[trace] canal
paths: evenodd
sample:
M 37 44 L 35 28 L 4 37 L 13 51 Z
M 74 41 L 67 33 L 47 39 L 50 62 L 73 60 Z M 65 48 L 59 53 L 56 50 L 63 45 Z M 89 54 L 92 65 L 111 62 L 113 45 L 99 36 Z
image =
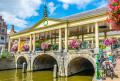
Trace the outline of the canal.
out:
M 0 81 L 92 81 L 93 76 L 94 72 L 93 70 L 87 70 L 76 74 L 68 77 L 66 78 L 67 77 L 62 78 L 58 77 L 60 78 L 54 79 L 53 76 L 53 71 L 49 69 L 49 70 L 36 71 L 32 72 L 22 73 L 22 69 L 17 69 L 19 70 L 14 69 L 16 70 L 10 70 L 0 71 Z

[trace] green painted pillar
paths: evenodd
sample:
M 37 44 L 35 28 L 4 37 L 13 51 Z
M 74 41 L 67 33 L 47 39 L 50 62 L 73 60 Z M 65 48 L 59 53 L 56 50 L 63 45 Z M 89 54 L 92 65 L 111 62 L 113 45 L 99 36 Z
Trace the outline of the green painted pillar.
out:
M 85 44 L 85 50 L 86 48 L 86 40 L 84 44 Z
M 97 52 L 97 63 L 96 61 L 97 67 L 97 79 L 100 79 L 99 74 L 99 60 L 98 62 L 99 56 Z
M 54 46 L 52 42 L 52 51 L 54 48 Z

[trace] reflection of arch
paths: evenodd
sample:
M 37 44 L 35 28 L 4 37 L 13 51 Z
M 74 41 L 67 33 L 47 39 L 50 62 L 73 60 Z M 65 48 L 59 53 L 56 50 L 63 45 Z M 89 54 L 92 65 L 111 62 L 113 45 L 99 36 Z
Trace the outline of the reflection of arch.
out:
M 56 58 L 54 56 L 47 54 L 41 54 L 43 55 L 39 55 L 34 58 L 33 63 L 33 70 L 39 70 L 44 69 L 53 68 L 55 64 L 58 65 Z
M 27 65 L 27 61 L 25 57 L 24 56 L 20 56 L 17 60 L 17 68 L 20 69 L 22 68 L 24 61 Z
M 93 74 L 94 74 L 96 67 L 96 65 L 93 59 L 89 56 L 90 57 L 83 55 L 79 56 L 81 55 L 77 55 L 73 56 L 70 60 L 69 58 L 68 62 L 66 66 L 67 68 L 66 67 L 67 71 L 67 75 L 66 73 L 67 76 L 83 71 L 89 69 L 94 69 Z

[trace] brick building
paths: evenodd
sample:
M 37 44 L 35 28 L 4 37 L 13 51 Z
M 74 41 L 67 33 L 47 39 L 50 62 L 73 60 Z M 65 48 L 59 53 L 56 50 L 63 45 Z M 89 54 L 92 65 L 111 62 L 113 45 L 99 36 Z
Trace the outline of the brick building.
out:
M 3 48 L 3 50 L 6 49 L 7 49 L 7 26 L 5 22 L 4 23 L 4 18 L 3 20 L 1 15 L 0 17 L 0 52 Z

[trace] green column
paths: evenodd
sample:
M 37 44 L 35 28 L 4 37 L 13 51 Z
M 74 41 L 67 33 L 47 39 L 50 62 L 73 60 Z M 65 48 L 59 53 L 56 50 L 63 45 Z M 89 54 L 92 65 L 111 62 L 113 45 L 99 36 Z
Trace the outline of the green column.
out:
M 100 79 L 99 74 L 99 61 L 98 60 L 99 56 L 97 52 L 97 63 L 96 61 L 97 67 L 97 79 Z

